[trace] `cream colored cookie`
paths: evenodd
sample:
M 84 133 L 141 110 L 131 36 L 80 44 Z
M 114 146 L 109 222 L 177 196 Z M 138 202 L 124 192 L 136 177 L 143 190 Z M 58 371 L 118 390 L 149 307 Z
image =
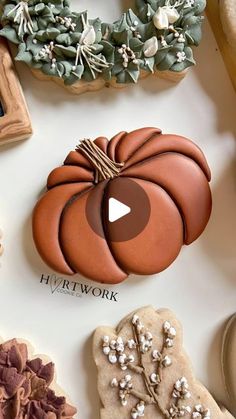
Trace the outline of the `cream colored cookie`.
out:
M 225 385 L 228 393 L 234 414 L 236 415 L 236 312 L 230 319 L 227 324 L 226 327 L 223 339 L 222 354 L 222 366 Z
M 54 365 L 48 357 L 44 355 L 34 355 L 34 349 L 28 341 L 17 339 L 13 339 L 5 342 L 2 341 L 0 345 L 0 419 L 30 419 L 34 418 L 55 419 L 73 419 L 77 411 L 74 407 L 68 404 L 68 398 L 64 392 L 57 384 Z
M 229 43 L 236 49 L 236 0 L 219 0 L 220 8 L 221 22 L 222 20 L 223 29 L 227 37 Z
M 140 309 L 126 317 L 115 329 L 111 327 L 100 327 L 95 331 L 94 340 L 94 357 L 98 370 L 98 389 L 101 401 L 101 419 L 137 419 L 141 417 L 146 419 L 175 418 L 181 417 L 197 419 L 214 419 L 233 418 L 225 408 L 221 409 L 204 386 L 196 380 L 189 360 L 183 348 L 182 337 L 182 327 L 172 312 L 166 309 L 156 310 L 149 306 Z

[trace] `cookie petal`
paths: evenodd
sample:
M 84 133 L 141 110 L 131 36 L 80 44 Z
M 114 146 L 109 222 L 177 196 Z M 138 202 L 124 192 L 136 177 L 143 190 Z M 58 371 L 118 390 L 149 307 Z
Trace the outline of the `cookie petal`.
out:
M 160 154 L 173 152 L 182 154 L 194 160 L 204 172 L 209 182 L 211 178 L 211 173 L 205 157 L 199 147 L 190 140 L 184 137 L 176 135 L 163 134 L 161 135 L 155 135 L 149 140 L 140 148 L 136 152 L 131 158 L 127 161 L 123 170 L 140 162 L 149 158 L 156 156 Z
M 91 171 L 82 167 L 74 166 L 63 166 L 55 169 L 51 172 L 48 178 L 47 183 L 47 188 L 50 189 L 53 187 L 63 184 L 67 183 L 80 182 L 93 182 L 94 178 L 94 173 Z
M 91 191 L 88 191 L 68 206 L 64 212 L 60 228 L 60 240 L 63 251 L 70 266 L 72 266 L 73 270 L 95 281 L 114 284 L 122 281 L 127 277 L 127 273 L 120 268 L 113 257 L 110 250 L 104 234 L 101 215 L 101 209 L 104 192 L 107 182 L 101 182 L 98 186 Z M 92 220 L 94 229 L 89 223 L 88 219 Z M 89 209 L 88 208 L 88 200 L 90 200 Z M 91 209 L 92 214 L 88 213 Z
M 197 164 L 191 159 L 185 156 L 173 153 L 166 153 L 129 168 L 122 173 L 121 176 L 126 176 L 144 179 L 160 186 L 170 195 L 176 204 L 182 216 L 185 228 L 185 236 L 184 243 L 189 244 L 198 238 L 203 231 L 209 219 L 212 205 L 211 194 L 208 182 L 203 172 Z
M 38 251 L 44 261 L 53 269 L 63 274 L 72 275 L 75 273 L 68 264 L 62 252 L 59 240 L 59 232 L 61 217 L 66 205 L 74 196 L 83 192 L 92 187 L 92 183 L 81 183 L 79 184 L 62 185 L 56 187 L 45 194 L 37 204 L 34 210 L 32 224 L 33 222 L 33 234 L 35 243 Z

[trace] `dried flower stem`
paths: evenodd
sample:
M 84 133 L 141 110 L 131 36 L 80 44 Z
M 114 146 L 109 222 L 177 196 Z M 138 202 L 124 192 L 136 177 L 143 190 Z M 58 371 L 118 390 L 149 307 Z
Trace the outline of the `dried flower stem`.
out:
M 23 29 L 23 33 L 27 33 L 27 28 L 32 35 L 33 33 L 33 23 L 29 12 L 28 5 L 28 0 L 21 0 L 8 14 L 8 16 L 15 12 L 16 12 L 14 19 L 14 22 L 19 22 L 18 35 L 20 36 Z
M 143 370 L 142 372 L 144 379 L 145 386 L 149 394 L 152 401 L 155 405 L 158 410 L 167 418 L 170 416 L 168 411 L 161 406 L 158 397 L 157 393 L 155 391 L 147 373 L 143 362 L 143 355 L 140 350 L 140 348 L 138 336 L 139 334 L 134 324 L 132 328 L 133 329 L 133 333 L 135 342 L 136 342 L 138 355 L 139 357 L 140 365 Z

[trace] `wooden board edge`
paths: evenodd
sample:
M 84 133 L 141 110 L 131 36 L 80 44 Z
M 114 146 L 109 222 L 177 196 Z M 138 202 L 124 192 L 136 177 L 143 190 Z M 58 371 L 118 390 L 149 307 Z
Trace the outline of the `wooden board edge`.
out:
M 0 99 L 4 109 L 5 115 L 0 118 L 0 145 L 29 138 L 33 132 L 28 110 L 19 79 L 17 75 L 15 67 L 13 63 L 11 55 L 6 42 L 2 39 L 0 39 L 0 54 L 1 58 L 0 65 L 1 72 L 0 83 Z
M 227 40 L 226 36 L 223 29 L 220 16 L 219 4 L 219 0 L 207 0 L 206 14 L 207 16 L 214 34 L 218 45 L 224 60 L 226 67 L 235 89 L 236 91 L 236 53 Z

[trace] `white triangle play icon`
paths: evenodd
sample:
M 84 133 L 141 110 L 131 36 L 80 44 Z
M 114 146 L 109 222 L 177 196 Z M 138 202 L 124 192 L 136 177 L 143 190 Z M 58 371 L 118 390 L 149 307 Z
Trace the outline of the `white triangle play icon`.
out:
M 131 212 L 131 208 L 114 198 L 110 198 L 109 201 L 109 209 L 108 214 L 109 222 L 114 222 L 123 217 Z

